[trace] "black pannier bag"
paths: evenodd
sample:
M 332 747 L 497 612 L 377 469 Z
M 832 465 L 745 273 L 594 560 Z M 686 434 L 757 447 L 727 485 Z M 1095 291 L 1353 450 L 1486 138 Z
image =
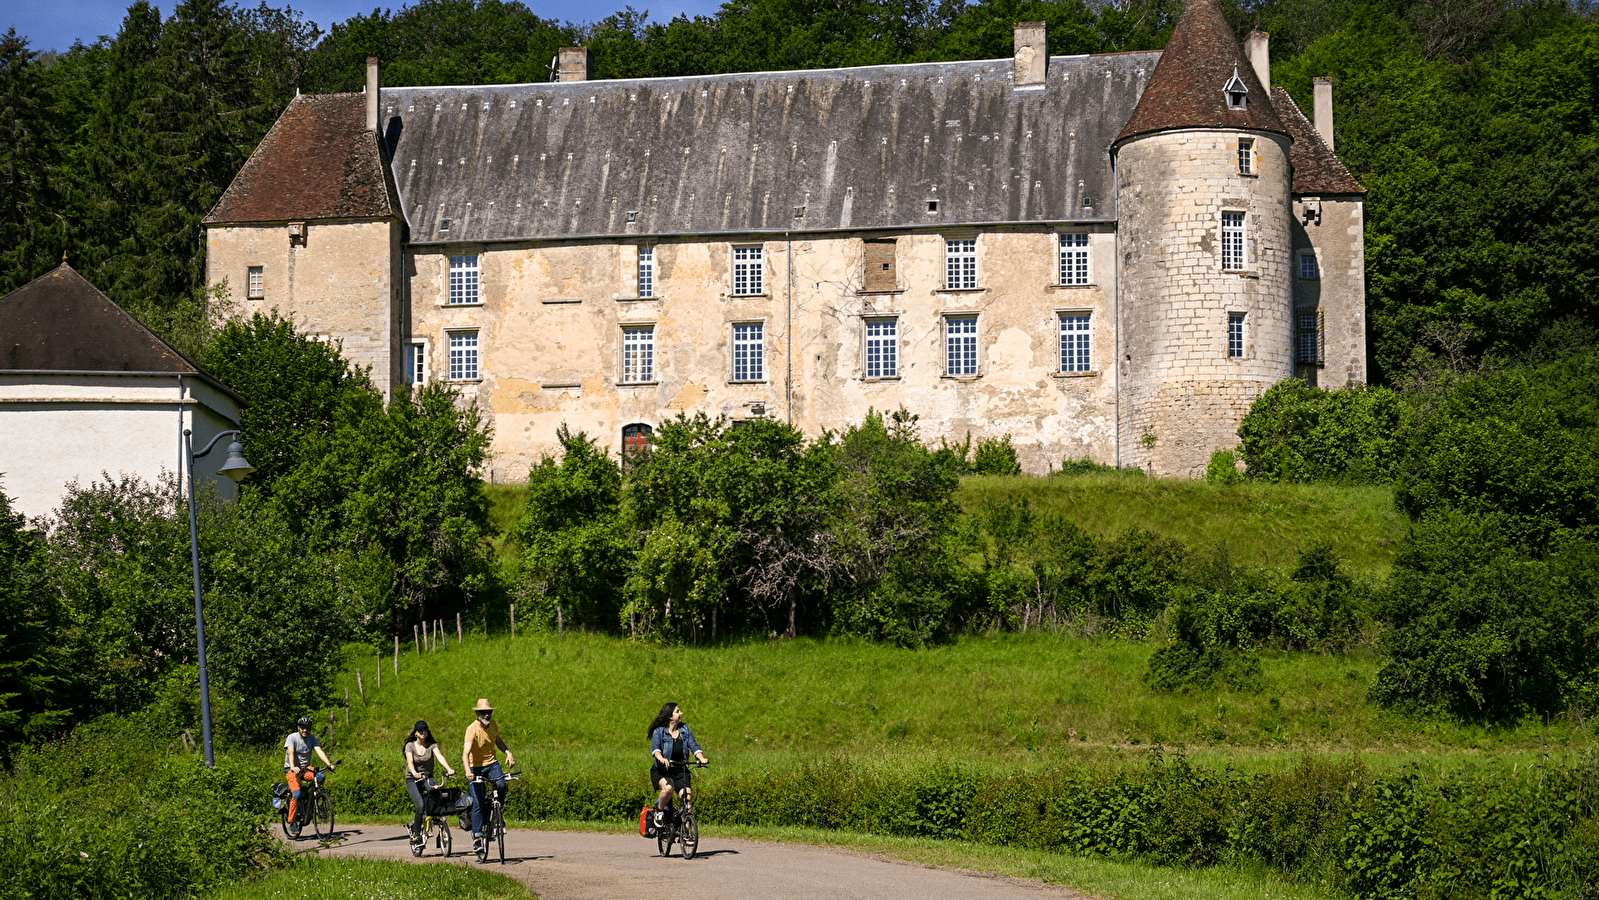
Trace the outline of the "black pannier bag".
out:
M 459 788 L 438 788 L 428 792 L 426 800 L 426 810 L 428 815 L 441 818 L 464 811 L 469 811 L 472 803 L 472 796 Z

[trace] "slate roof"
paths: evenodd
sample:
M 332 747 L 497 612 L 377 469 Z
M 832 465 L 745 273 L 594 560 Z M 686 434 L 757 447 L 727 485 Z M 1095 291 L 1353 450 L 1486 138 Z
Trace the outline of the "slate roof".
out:
M 1231 128 L 1288 133 L 1215 0 L 1189 0 L 1150 80 L 1130 119 L 1117 137 L 1117 144 L 1143 134 L 1182 128 Z M 1236 73 L 1247 89 L 1246 109 L 1229 109 L 1223 89 Z
M 1327 145 L 1319 133 L 1283 87 L 1273 87 L 1272 92 L 1275 107 L 1293 140 L 1290 150 L 1290 159 L 1294 172 L 1292 191 L 1296 194 L 1366 194 L 1366 189 Z
M 399 217 L 401 207 L 377 136 L 366 128 L 365 97 L 358 93 L 295 96 L 206 218 L 205 224 L 267 222 L 322 219 Z
M 0 372 L 91 372 L 197 375 L 239 400 L 236 395 L 148 329 L 68 265 L 63 264 L 0 299 Z
M 1154 71 L 1159 51 L 1052 58 L 1043 89 L 1012 88 L 1012 60 L 954 62 L 828 70 L 496 86 L 384 88 L 380 109 L 412 243 L 473 242 L 644 235 L 821 231 L 982 224 L 1113 220 L 1113 183 L 1107 149 Z

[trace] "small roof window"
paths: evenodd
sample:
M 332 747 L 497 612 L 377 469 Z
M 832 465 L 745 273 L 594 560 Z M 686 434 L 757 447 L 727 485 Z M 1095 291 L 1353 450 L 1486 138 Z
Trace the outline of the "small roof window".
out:
M 1247 97 L 1248 89 L 1242 81 L 1235 65 L 1233 75 L 1223 90 L 1227 99 L 1228 108 L 1234 110 L 1242 110 L 1247 108 Z

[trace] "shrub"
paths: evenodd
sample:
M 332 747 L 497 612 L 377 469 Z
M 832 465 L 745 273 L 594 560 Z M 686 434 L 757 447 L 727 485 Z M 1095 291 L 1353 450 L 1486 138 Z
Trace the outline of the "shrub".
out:
M 1301 380 L 1291 379 L 1273 386 L 1254 402 L 1239 426 L 1239 450 L 1251 479 L 1288 482 L 1387 483 L 1395 479 L 1407 448 L 1415 412 L 1399 395 L 1384 387 L 1352 386 L 1330 391 L 1318 389 Z
M 1212 455 L 1205 474 L 1205 480 L 1210 483 L 1226 485 L 1241 484 L 1244 480 L 1244 474 L 1238 470 L 1238 455 L 1230 450 L 1217 450 Z
M 1069 477 L 1121 473 L 1139 475 L 1145 474 L 1141 469 L 1118 470 L 1113 466 L 1094 462 L 1086 457 L 1079 460 L 1063 459 L 1058 474 Z
M 1018 475 L 1022 472 L 1010 435 L 1006 434 L 1001 438 L 987 438 L 979 441 L 973 453 L 970 469 L 972 474 L 983 475 Z
M 1172 636 L 1170 642 L 1151 653 L 1143 679 L 1153 690 L 1161 692 L 1187 692 L 1207 689 L 1219 684 L 1241 691 L 1258 690 L 1262 676 L 1259 660 L 1243 646 L 1239 645 L 1237 633 L 1220 638 L 1206 632 L 1206 626 L 1215 624 L 1214 617 L 1207 617 L 1199 602 L 1185 596 L 1174 604 L 1167 617 Z
M 1187 553 L 1181 542 L 1135 527 L 1098 546 L 1088 578 L 1087 588 L 1096 614 L 1112 622 L 1115 630 L 1132 637 L 1141 637 L 1159 614 L 1168 607 L 1188 580 Z

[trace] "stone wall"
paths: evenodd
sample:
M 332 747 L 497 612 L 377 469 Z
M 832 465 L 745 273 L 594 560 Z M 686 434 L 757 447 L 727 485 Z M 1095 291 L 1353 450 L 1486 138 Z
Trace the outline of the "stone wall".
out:
M 1290 374 L 1291 173 L 1285 138 L 1268 134 L 1219 130 L 1157 133 L 1132 140 L 1119 149 L 1117 167 L 1122 263 L 1122 463 L 1150 468 L 1156 475 L 1200 477 L 1213 450 L 1235 447 L 1237 425 L 1255 397 Z M 1244 267 L 1237 272 L 1222 269 L 1222 212 L 1245 214 Z M 1245 337 L 1242 357 L 1228 356 L 1228 315 L 1244 315 Z M 1239 172 L 1239 139 L 1254 139 L 1252 173 Z
M 317 221 L 301 224 L 303 238 L 293 237 L 288 223 L 211 226 L 207 231 L 207 284 L 213 287 L 226 283 L 229 298 L 244 315 L 275 310 L 295 323 L 299 330 L 340 342 L 346 357 L 359 366 L 370 367 L 374 383 L 387 399 L 403 377 L 403 358 L 399 352 L 405 329 L 401 291 L 403 283 L 397 276 L 401 252 L 401 225 L 391 220 Z M 263 268 L 263 290 L 260 298 L 248 297 L 248 270 L 255 265 Z
M 493 417 L 495 479 L 519 481 L 541 456 L 556 452 L 555 431 L 562 422 L 619 451 L 623 426 L 640 422 L 653 427 L 680 413 L 788 419 L 811 436 L 859 423 L 871 409 L 888 412 L 903 406 L 919 416 L 924 441 L 1011 435 L 1026 470 L 1043 474 L 1067 458 L 1114 462 L 1113 296 L 1115 235 L 1107 225 L 1090 230 L 1090 286 L 1059 287 L 1056 235 L 1061 230 L 1038 227 L 897 234 L 894 251 L 898 290 L 866 292 L 865 239 L 883 240 L 881 233 L 795 237 L 792 246 L 792 326 L 789 311 L 789 245 L 782 240 L 662 239 L 654 243 L 657 272 L 654 298 L 637 297 L 637 244 L 595 243 L 409 247 L 412 340 L 425 345 L 430 378 L 447 374 L 449 333 L 478 331 L 482 378 L 461 386 Z M 956 377 L 945 374 L 945 318 L 953 313 L 978 317 L 978 375 Z M 765 378 L 757 383 L 734 383 L 731 376 L 733 324 L 762 322 L 766 341 Z M 1087 312 L 1092 324 L 1092 372 L 1060 373 L 1059 313 Z M 897 320 L 899 367 L 894 378 L 868 379 L 864 354 L 866 321 L 881 318 Z M 647 384 L 621 384 L 623 327 L 647 324 L 655 327 L 655 375 Z M 944 291 L 945 237 L 977 238 L 978 290 Z M 482 305 L 454 306 L 448 303 L 449 256 L 479 253 Z M 733 245 L 760 245 L 765 251 L 763 294 L 733 297 Z M 792 404 L 786 385 L 792 361 Z
M 1329 390 L 1367 382 L 1363 199 L 1356 194 L 1315 197 L 1296 197 L 1294 201 L 1294 304 L 1296 311 L 1315 311 L 1320 317 L 1320 359 L 1316 365 L 1296 362 L 1295 374 Z M 1317 278 L 1301 278 L 1298 253 L 1313 252 L 1317 260 Z

